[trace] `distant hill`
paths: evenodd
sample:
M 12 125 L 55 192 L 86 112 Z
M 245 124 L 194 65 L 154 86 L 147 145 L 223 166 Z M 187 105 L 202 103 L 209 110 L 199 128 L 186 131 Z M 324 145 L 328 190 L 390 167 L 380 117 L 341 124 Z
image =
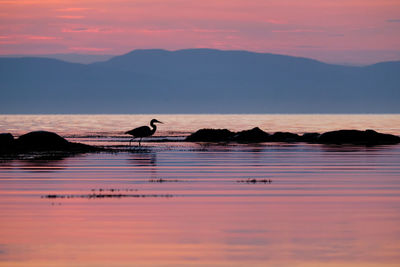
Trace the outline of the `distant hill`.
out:
M 89 64 L 91 63 L 109 60 L 111 58 L 115 56 L 116 55 L 100 55 L 82 54 L 66 53 L 64 54 L 52 54 L 30 55 L 20 55 L 18 54 L 5 56 L 0 54 L 0 58 L 8 57 L 11 58 L 34 57 L 47 58 L 56 59 L 68 62 L 75 63 Z
M 189 49 L 176 51 L 154 50 L 136 50 L 124 55 L 114 57 L 107 61 L 90 64 L 69 63 L 53 59 L 39 58 L 0 58 L 0 86 L 1 90 L 0 113 L 400 113 L 400 62 L 385 62 L 363 67 L 346 66 L 327 64 L 306 58 L 242 51 L 224 51 L 208 49 Z

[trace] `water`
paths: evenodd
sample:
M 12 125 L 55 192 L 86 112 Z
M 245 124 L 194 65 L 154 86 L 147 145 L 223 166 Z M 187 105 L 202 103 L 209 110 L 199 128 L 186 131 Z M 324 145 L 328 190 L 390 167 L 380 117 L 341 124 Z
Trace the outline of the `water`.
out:
M 0 115 L 0 132 L 11 132 L 16 135 L 20 135 L 29 131 L 38 130 L 43 130 L 54 131 L 64 136 L 120 136 L 126 131 L 141 125 L 148 125 L 151 119 L 156 118 L 164 122 L 156 132 L 156 136 L 180 136 L 189 134 L 201 128 L 227 128 L 233 131 L 238 131 L 255 127 L 259 127 L 267 132 L 286 131 L 298 133 L 311 132 L 322 132 L 341 129 L 358 129 L 362 130 L 369 129 L 400 135 L 400 115 L 396 114 L 362 115 L 331 115 L 323 114 L 310 115 L 250 114 L 222 115 L 196 115 L 190 114 L 186 115 L 176 114 L 152 114 L 148 115 Z
M 21 160 L 3 159 L 0 163 L 0 266 L 284 266 L 400 266 L 400 145 L 369 147 L 274 143 L 225 145 L 177 142 L 145 142 L 143 150 L 135 148 L 119 153 L 97 153 L 52 159 L 28 158 Z M 17 135 L 36 129 L 56 131 L 71 140 L 104 145 L 125 145 L 129 138 L 122 135 L 123 131 L 147 123 L 153 117 L 165 122 L 158 130 L 158 137 L 182 137 L 187 133 L 204 127 L 242 130 L 257 126 L 269 132 L 286 131 L 301 133 L 345 128 L 374 129 L 399 135 L 400 115 L 186 115 L 13 115 L 0 116 L 0 132 L 11 132 Z M 124 195 L 112 198 L 93 198 L 93 195 Z M 249 183 L 247 179 L 267 180 L 267 183 Z M 46 198 L 47 195 L 56 195 L 64 198 Z

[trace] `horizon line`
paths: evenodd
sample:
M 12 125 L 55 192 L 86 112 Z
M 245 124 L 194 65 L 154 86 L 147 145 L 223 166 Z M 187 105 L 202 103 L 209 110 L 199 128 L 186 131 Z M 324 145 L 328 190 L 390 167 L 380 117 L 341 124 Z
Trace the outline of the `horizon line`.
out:
M 136 51 L 158 51 L 175 52 L 191 50 L 205 50 L 227 52 L 244 52 L 258 54 L 263 54 L 283 56 L 298 58 L 308 59 L 320 62 L 322 63 L 336 65 L 361 67 L 373 65 L 381 63 L 392 62 L 399 62 L 400 59 L 396 59 L 376 61 L 372 63 L 362 63 L 339 61 L 333 61 L 321 60 L 314 57 L 301 56 L 282 53 L 262 52 L 240 49 L 227 49 L 209 48 L 206 47 L 202 48 L 187 48 L 177 49 L 155 48 L 138 48 L 124 52 L 120 54 L 101 54 L 79 53 L 53 53 L 45 54 L 41 53 L 27 54 L 0 54 L 0 58 L 21 58 L 26 57 L 43 58 L 61 56 L 76 56 L 99 57 L 109 57 L 109 59 L 120 56 L 126 55 Z M 66 62 L 77 63 L 76 61 L 65 59 L 58 59 Z M 100 61 L 94 61 L 91 63 L 98 62 L 102 62 Z M 90 63 L 80 63 L 83 64 L 92 64 Z

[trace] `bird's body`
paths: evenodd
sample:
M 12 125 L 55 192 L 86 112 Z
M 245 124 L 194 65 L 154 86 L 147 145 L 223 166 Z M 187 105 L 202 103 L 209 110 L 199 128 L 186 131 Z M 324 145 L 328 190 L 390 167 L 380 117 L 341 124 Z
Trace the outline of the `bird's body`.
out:
M 124 133 L 127 134 L 132 135 L 134 138 L 139 137 L 144 137 L 151 136 L 153 134 L 151 128 L 147 126 L 141 126 L 126 132 Z
M 130 144 L 133 139 L 136 138 L 140 138 L 139 141 L 139 145 L 140 147 L 141 140 L 143 137 L 147 137 L 152 135 L 156 132 L 157 126 L 156 127 L 155 123 L 163 123 L 155 119 L 152 119 L 150 123 L 151 128 L 147 126 L 141 126 L 126 132 L 125 133 L 133 136 L 129 143 Z

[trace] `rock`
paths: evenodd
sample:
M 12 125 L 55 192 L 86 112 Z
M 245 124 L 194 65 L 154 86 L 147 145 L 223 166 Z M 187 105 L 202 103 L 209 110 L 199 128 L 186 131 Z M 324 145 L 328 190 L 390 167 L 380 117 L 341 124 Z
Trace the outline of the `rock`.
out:
M 400 137 L 393 135 L 389 134 L 385 134 L 379 133 L 373 130 L 359 131 L 361 130 L 340 130 L 336 131 L 327 132 L 321 135 L 318 139 L 318 143 L 335 144 L 348 144 L 369 145 L 392 144 L 400 143 Z
M 389 134 L 384 134 L 371 130 L 362 131 L 356 130 L 342 130 L 329 132 L 321 134 L 317 133 L 306 133 L 301 136 L 288 132 L 277 132 L 271 135 L 261 130 L 261 129 L 257 127 L 255 128 L 235 133 L 225 129 L 201 129 L 187 137 L 185 141 L 224 142 L 234 141 L 243 142 L 303 142 L 329 144 L 355 144 L 368 145 L 391 144 L 395 144 L 400 143 L 400 137 Z
M 270 140 L 274 142 L 296 142 L 300 141 L 300 136 L 296 134 L 288 132 L 277 132 L 272 135 L 271 136 Z
M 236 133 L 230 131 L 226 129 L 200 129 L 186 138 L 186 141 L 203 142 L 213 142 L 230 141 Z
M 317 142 L 320 135 L 320 133 L 304 133 L 300 138 L 301 141 L 304 142 L 315 143 Z
M 22 153 L 34 151 L 52 151 L 67 152 L 80 153 L 100 150 L 100 148 L 78 143 L 73 143 L 68 141 L 62 137 L 57 134 L 52 132 L 42 131 L 35 131 L 20 136 L 16 141 L 11 134 L 0 134 L 0 144 L 2 144 L 0 148 L 0 152 L 5 154 L 10 153 Z M 3 146 L 3 142 L 5 144 L 12 144 L 7 147 Z
M 20 136 L 17 140 L 17 147 L 26 150 L 63 150 L 68 148 L 69 142 L 65 139 L 57 134 L 52 132 L 42 131 L 35 131 Z
M 243 142 L 264 142 L 269 141 L 270 134 L 267 133 L 261 130 L 260 128 L 256 127 L 250 130 L 246 130 L 239 132 L 234 136 L 234 140 L 236 141 Z
M 12 134 L 8 133 L 0 133 L 0 151 L 11 149 L 14 145 L 15 144 L 15 140 Z

